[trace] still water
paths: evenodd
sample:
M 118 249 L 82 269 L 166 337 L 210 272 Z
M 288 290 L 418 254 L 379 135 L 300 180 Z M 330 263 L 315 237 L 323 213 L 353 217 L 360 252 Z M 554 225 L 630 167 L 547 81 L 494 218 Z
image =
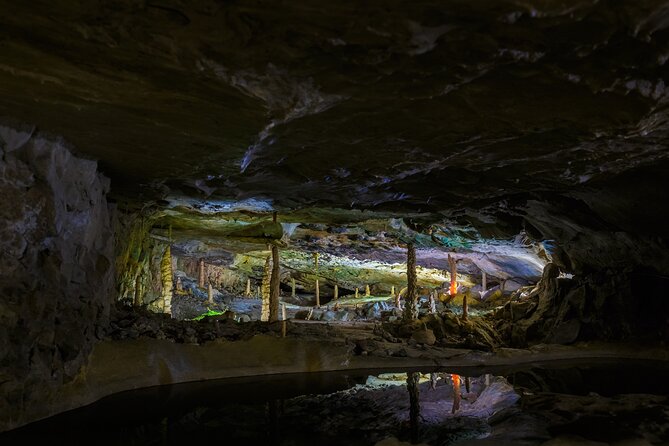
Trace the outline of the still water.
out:
M 385 370 L 298 374 L 230 379 L 156 387 L 113 395 L 86 407 L 65 413 L 0 435 L 0 445 L 27 444 L 44 441 L 57 445 L 177 445 L 188 444 L 316 446 L 345 445 L 396 445 L 402 442 L 435 445 L 540 445 L 564 439 L 563 444 L 613 443 L 625 440 L 639 445 L 660 444 L 669 441 L 669 370 L 662 363 L 614 362 L 549 363 L 520 368 L 440 370 Z

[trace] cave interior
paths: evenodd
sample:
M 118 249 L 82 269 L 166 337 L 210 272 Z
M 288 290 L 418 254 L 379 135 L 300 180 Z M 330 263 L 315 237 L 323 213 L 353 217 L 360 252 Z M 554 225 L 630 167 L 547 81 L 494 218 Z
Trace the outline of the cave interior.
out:
M 0 2 L 8 12 L 0 20 L 0 442 L 13 445 L 47 437 L 68 444 L 169 444 L 227 438 L 232 444 L 321 445 L 669 445 L 669 91 L 669 2 L 658 0 L 437 0 L 371 2 L 166 0 Z

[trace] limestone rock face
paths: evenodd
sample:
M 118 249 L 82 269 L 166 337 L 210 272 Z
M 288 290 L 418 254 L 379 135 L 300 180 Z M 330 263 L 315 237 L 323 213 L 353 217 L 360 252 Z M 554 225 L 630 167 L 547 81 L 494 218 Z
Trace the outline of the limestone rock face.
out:
M 0 126 L 0 253 L 0 395 L 0 427 L 6 427 L 9 415 L 14 423 L 21 418 L 20 408 L 30 407 L 33 401 L 48 400 L 51 390 L 73 379 L 86 359 L 95 340 L 104 336 L 100 328 L 107 325 L 113 290 L 113 237 L 110 215 L 106 198 L 110 182 L 97 172 L 97 163 L 74 157 L 62 142 L 50 140 L 35 134 L 33 130 L 16 130 Z

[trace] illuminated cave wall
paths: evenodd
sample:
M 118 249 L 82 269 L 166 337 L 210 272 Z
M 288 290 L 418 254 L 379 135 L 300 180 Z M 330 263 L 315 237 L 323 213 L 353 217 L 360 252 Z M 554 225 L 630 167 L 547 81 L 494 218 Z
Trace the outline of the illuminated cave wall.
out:
M 93 343 L 104 336 L 104 327 L 108 325 L 110 304 L 113 300 L 114 277 L 113 230 L 106 196 L 110 182 L 98 173 L 96 162 L 77 158 L 60 141 L 51 140 L 34 133 L 34 129 L 19 131 L 0 126 L 0 253 L 0 394 L 0 420 L 16 416 L 23 408 L 48 399 L 54 390 L 74 378 L 84 363 Z

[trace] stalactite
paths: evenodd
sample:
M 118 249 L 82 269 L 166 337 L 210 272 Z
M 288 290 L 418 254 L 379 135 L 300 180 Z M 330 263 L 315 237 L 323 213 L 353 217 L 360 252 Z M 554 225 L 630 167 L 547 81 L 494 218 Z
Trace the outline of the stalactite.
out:
M 452 410 L 452 414 L 453 414 L 460 409 L 461 395 L 461 391 L 460 387 L 461 385 L 460 380 L 460 376 L 456 374 L 452 374 L 454 396 Z
M 200 289 L 204 289 L 205 283 L 205 276 L 204 259 L 200 259 L 198 263 L 198 286 Z
M 261 321 L 269 321 L 270 295 L 270 256 L 267 256 L 265 262 L 261 284 L 261 297 L 262 301 L 261 312 Z
M 420 414 L 419 391 L 419 386 L 418 388 L 420 374 L 417 372 L 409 372 L 407 375 L 407 389 L 409 394 L 410 404 L 410 409 L 409 413 L 411 436 L 411 442 L 415 444 L 419 442 L 419 418 Z
M 270 284 L 269 313 L 269 321 L 274 322 L 279 319 L 280 283 L 280 268 L 278 247 L 273 244 L 271 249 L 272 255 L 272 268 Z
M 171 315 L 171 310 L 172 290 L 173 286 L 172 281 L 172 263 L 170 246 L 168 245 L 165 250 L 161 262 L 160 270 L 161 272 L 162 292 L 163 312 Z
M 333 300 L 337 300 L 339 296 L 338 297 L 339 293 L 338 286 L 336 283 L 334 286 L 334 291 Z
M 207 302 L 209 302 L 209 306 L 210 305 L 214 303 L 214 287 L 211 286 L 211 283 L 208 283 L 207 286 Z
M 366 285 L 365 288 L 365 296 L 368 297 L 369 297 L 371 293 L 369 285 Z
M 417 301 L 416 286 L 417 282 L 416 269 L 416 257 L 414 243 L 409 243 L 407 247 L 407 292 L 405 298 L 405 307 L 404 316 L 405 320 L 409 321 L 417 319 L 418 315 L 417 306 L 416 308 Z
M 251 281 L 249 277 L 247 280 L 245 295 L 247 297 L 251 297 Z

